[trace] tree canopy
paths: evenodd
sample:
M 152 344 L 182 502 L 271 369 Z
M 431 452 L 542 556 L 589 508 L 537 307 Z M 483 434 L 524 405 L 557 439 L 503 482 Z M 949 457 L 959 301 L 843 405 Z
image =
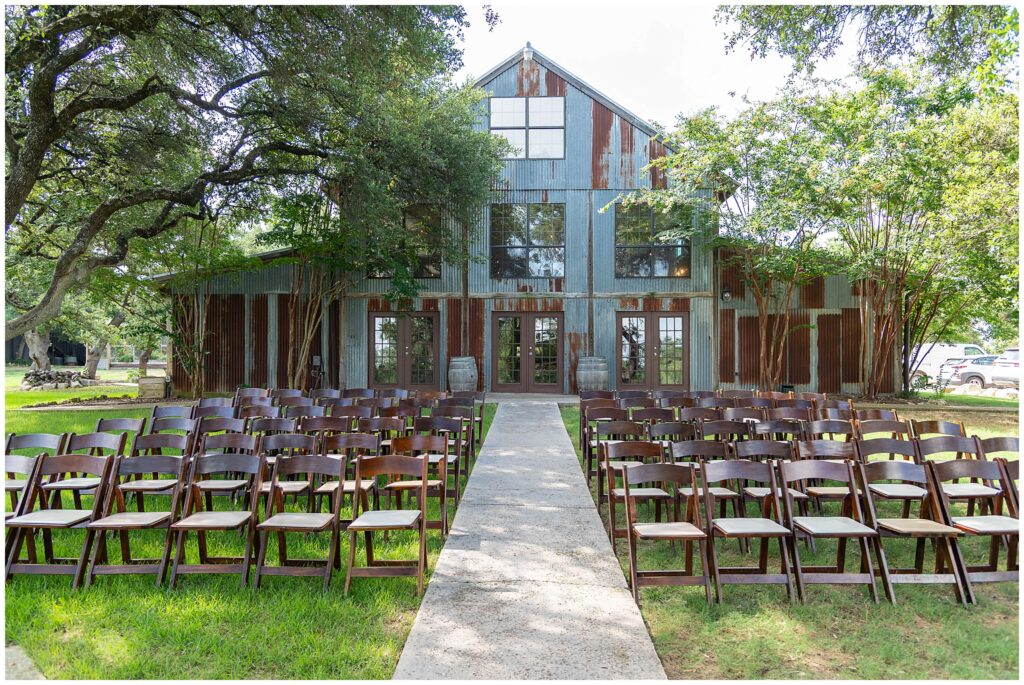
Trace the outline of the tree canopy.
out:
M 446 75 L 461 64 L 457 40 L 466 23 L 463 9 L 452 6 L 29 6 L 6 7 L 6 180 L 7 297 L 20 314 L 6 323 L 8 339 L 57 317 L 70 290 L 83 287 L 100 271 L 120 273 L 127 258 L 165 263 L 190 231 L 213 222 L 263 221 L 274 203 L 294 192 L 329 191 L 351 222 L 394 224 L 404 204 L 426 201 L 448 204 L 458 216 L 485 191 L 499 164 L 496 143 L 472 130 L 477 94 L 449 85 Z

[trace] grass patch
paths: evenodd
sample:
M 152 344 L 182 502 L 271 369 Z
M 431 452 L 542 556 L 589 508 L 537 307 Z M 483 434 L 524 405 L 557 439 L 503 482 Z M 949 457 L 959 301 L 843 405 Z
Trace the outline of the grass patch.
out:
M 1020 400 L 1004 398 L 955 394 L 943 393 L 924 393 L 917 396 L 919 400 L 932 401 L 940 400 L 954 406 L 979 407 L 1020 408 Z M 903 405 L 897 405 L 897 408 L 903 408 Z
M 643 588 L 641 610 L 669 679 L 1017 679 L 1019 670 L 1018 584 L 1012 583 L 975 585 L 980 605 L 966 610 L 956 603 L 951 586 L 895 586 L 897 605 L 873 605 L 864 587 L 809 586 L 807 605 L 790 604 L 782 586 L 723 586 L 723 606 L 707 607 L 702 588 Z M 1016 434 L 1016 423 L 1004 414 L 962 414 L 969 432 L 984 437 Z M 639 554 L 641 568 L 668 568 L 681 566 L 681 553 L 662 543 L 640 543 Z M 910 565 L 914 554 L 910 542 L 886 541 L 886 553 L 891 567 Z M 801 547 L 801 558 L 805 565 L 835 563 L 835 542 L 819 541 L 816 556 Z M 724 565 L 753 564 L 756 557 L 740 554 L 735 542 L 719 543 L 719 562 Z M 576 405 L 560 405 L 563 422 L 583 464 L 578 442 L 579 414 Z M 987 558 L 987 540 L 974 539 L 962 545 L 968 561 Z M 629 574 L 625 540 L 617 543 L 618 558 L 624 574 Z M 879 515 L 899 516 L 898 508 L 880 505 Z M 778 568 L 778 547 L 771 547 L 770 568 Z M 848 557 L 849 568 L 860 564 L 856 549 Z M 607 509 L 599 510 L 607 528 Z M 640 516 L 654 516 L 641 506 Z M 596 480 L 590 490 L 596 496 Z M 934 559 L 929 551 L 926 564 Z M 945 418 L 925 415 L 916 418 Z
M 100 576 L 93 587 L 73 593 L 68 577 L 17 576 L 6 586 L 5 625 L 8 643 L 21 645 L 48 679 L 59 679 L 385 679 L 392 675 L 420 602 L 414 578 L 354 579 L 349 597 L 342 594 L 348 547 L 347 533 L 342 544 L 342 570 L 334 574 L 330 590 L 322 592 L 319 579 L 266 577 L 260 590 L 240 589 L 238 576 L 183 576 L 176 591 L 155 587 L 153 576 Z M 89 432 L 99 417 L 136 417 L 148 415 L 148 408 L 127 410 L 7 412 L 7 432 Z M 325 558 L 327 536 L 289 535 L 289 554 L 294 557 Z M 387 544 L 377 538 L 377 554 L 393 558 L 415 558 L 415 536 L 392 534 Z M 132 536 L 132 551 L 138 557 L 159 555 L 164 537 L 155 532 Z M 209 540 L 211 554 L 240 554 L 243 545 L 238 535 L 213 533 Z M 54 535 L 57 555 L 78 555 L 83 537 L 80 531 L 60 531 Z M 428 578 L 442 546 L 438 531 L 428 531 Z M 489 428 L 497 405 L 489 404 L 484 411 L 484 435 Z M 113 540 L 107 545 L 112 563 L 120 560 L 119 545 Z M 277 547 L 271 539 L 267 563 L 277 563 Z M 198 558 L 193 537 L 187 554 L 190 563 Z M 228 508 L 227 502 L 217 497 L 217 508 Z M 437 516 L 437 504 L 432 502 L 430 516 Z M 356 557 L 362 563 L 362 543 Z

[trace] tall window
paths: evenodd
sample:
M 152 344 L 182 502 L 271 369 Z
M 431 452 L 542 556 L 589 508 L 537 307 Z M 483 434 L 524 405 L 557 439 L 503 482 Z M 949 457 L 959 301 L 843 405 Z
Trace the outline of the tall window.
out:
M 414 278 L 440 278 L 442 258 L 438 242 L 442 224 L 441 214 L 437 206 L 414 205 L 407 208 L 402 215 L 407 237 L 399 249 L 403 250 L 410 246 L 415 248 L 415 262 L 412 270 Z M 392 278 L 395 274 L 389 269 L 378 269 L 367 274 L 372 278 Z
M 505 278 L 560 277 L 564 275 L 565 225 L 564 213 L 565 205 L 552 203 L 534 203 L 530 204 L 491 204 L 490 234 L 491 246 L 491 278 Z
M 517 159 L 559 159 L 564 157 L 564 97 L 491 97 L 490 102 L 490 121 L 491 133 L 505 138 L 513 148 L 508 158 Z
M 667 214 L 644 205 L 631 205 L 615 204 L 615 277 L 620 278 L 672 277 L 681 278 L 690 277 L 690 245 L 688 240 L 661 241 L 656 237 L 664 230 L 690 222 L 690 212 Z

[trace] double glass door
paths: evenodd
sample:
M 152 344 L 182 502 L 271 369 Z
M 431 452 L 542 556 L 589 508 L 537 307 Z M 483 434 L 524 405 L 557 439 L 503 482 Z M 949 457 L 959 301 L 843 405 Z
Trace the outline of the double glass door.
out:
M 666 314 L 638 312 L 618 313 L 618 383 L 620 389 L 687 389 L 689 385 L 688 364 L 689 349 L 688 315 L 676 313 Z
M 493 314 L 492 327 L 492 389 L 501 392 L 560 392 L 563 386 L 562 357 L 562 313 L 509 313 L 497 312 Z
M 370 352 L 369 385 L 374 388 L 400 388 L 430 390 L 437 390 L 439 382 L 438 370 L 437 313 L 390 314 L 370 314 L 371 347 Z

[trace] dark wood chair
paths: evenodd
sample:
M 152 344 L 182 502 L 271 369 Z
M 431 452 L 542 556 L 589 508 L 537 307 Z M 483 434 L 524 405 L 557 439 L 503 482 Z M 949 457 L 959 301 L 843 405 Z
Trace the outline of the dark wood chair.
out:
M 988 563 L 968 566 L 966 559 L 962 570 L 969 584 L 1006 581 L 1019 582 L 1018 546 L 1019 542 L 1019 512 L 1013 497 L 1009 495 L 1010 486 L 1002 480 L 1008 475 L 995 461 L 976 459 L 957 459 L 944 461 L 925 461 L 925 467 L 930 469 L 938 492 L 943 524 L 955 527 L 967 537 L 990 537 Z M 967 516 L 960 516 L 958 510 L 954 508 L 955 501 L 946 490 L 957 481 L 964 478 L 980 481 L 999 491 L 1000 495 L 994 498 L 992 510 L 990 514 L 972 515 L 969 507 Z M 999 570 L 1000 549 L 1004 542 L 1007 550 L 1004 570 Z
M 882 455 L 890 462 L 898 457 L 903 461 L 919 463 L 916 441 L 887 438 L 873 438 L 853 441 L 857 456 L 857 461 L 866 465 L 878 461 L 877 457 Z M 928 490 L 912 483 L 873 483 L 870 487 L 872 498 L 900 502 L 903 508 L 903 518 L 909 518 L 912 502 L 922 502 L 928 494 Z
M 176 433 L 183 434 L 188 434 L 195 433 L 198 425 L 198 421 L 189 418 L 173 417 L 163 417 L 152 420 L 148 427 L 148 434 Z
M 749 438 L 751 434 L 750 423 L 745 421 L 725 420 L 706 420 L 698 423 L 698 429 L 702 439 L 724 442 L 741 441 Z
M 146 512 L 145 495 L 173 495 L 182 484 L 185 473 L 175 478 L 161 478 L 168 473 L 158 469 L 151 472 L 149 478 L 144 477 L 145 471 L 139 471 L 133 466 L 118 466 L 119 474 L 131 471 L 134 478 L 119 483 L 116 475 L 114 482 L 120 495 L 128 494 L 135 497 L 137 512 Z M 183 435 L 176 433 L 157 433 L 136 436 L 129 452 L 129 459 L 156 456 L 172 456 L 179 457 L 185 462 L 185 470 L 195 447 L 192 434 Z
M 356 480 L 375 479 L 382 476 L 392 483 L 404 478 L 414 478 L 416 508 L 404 510 L 382 509 L 365 510 L 360 514 L 358 504 L 354 506 L 354 519 L 347 529 L 350 533 L 349 560 L 344 591 L 347 597 L 353 577 L 382 577 L 413 576 L 417 578 L 418 593 L 422 595 L 426 566 L 426 510 L 428 471 L 428 460 L 426 456 L 405 456 L 400 453 L 375 457 L 358 457 L 356 464 Z M 378 531 L 416 531 L 418 538 L 418 554 L 415 560 L 387 560 L 374 558 L 373 535 Z M 356 567 L 357 533 L 363 533 L 365 540 L 366 566 Z
M 243 397 L 238 400 L 235 405 L 239 409 L 252 406 L 274 407 L 278 406 L 275 403 L 276 398 L 273 398 L 269 396 L 253 397 Z
M 134 435 L 139 435 L 145 432 L 146 418 L 133 419 L 135 418 L 99 418 L 94 432 L 101 433 L 131 433 Z
M 699 439 L 698 430 L 696 424 L 687 422 L 673 421 L 666 421 L 653 424 L 647 424 L 646 428 L 647 432 L 647 439 L 662 442 L 666 448 L 670 442 Z
M 381 389 L 377 390 L 377 397 L 391 397 L 400 400 L 410 398 L 410 390 L 399 388 L 390 388 L 388 389 Z
M 756 397 L 739 397 L 733 398 L 735 402 L 735 408 L 740 409 L 749 409 L 766 410 L 774 407 L 774 401 L 768 398 Z
M 774 408 L 790 408 L 804 410 L 807 414 L 808 420 L 814 408 L 814 401 L 809 399 L 802 399 L 793 397 L 795 398 L 778 399 L 774 401 Z
M 591 403 L 604 403 L 608 400 L 589 400 L 583 404 L 583 413 L 581 417 L 581 443 L 584 459 L 585 473 L 588 485 L 593 477 L 598 474 L 595 465 L 597 450 L 596 439 L 593 430 L 599 422 L 612 421 L 629 421 L 628 409 L 621 409 L 616 406 L 606 406 L 602 405 L 586 406 Z
M 55 509 L 63 508 L 62 493 L 71 492 L 75 509 L 82 509 L 81 496 L 90 494 L 101 485 L 101 478 L 89 475 L 79 476 L 73 472 L 64 472 L 54 475 L 41 485 L 42 489 L 50 498 L 47 507 Z M 69 434 L 62 448 L 62 454 L 86 453 L 95 456 L 116 457 L 124 455 L 127 447 L 127 436 L 123 433 L 88 433 L 86 434 Z
M 259 492 L 265 465 L 262 455 L 258 453 L 257 437 L 237 434 L 207 436 L 206 441 L 223 440 L 239 446 L 251 445 L 252 449 L 245 452 L 200 454 L 193 460 L 187 488 L 182 518 L 172 524 L 175 548 L 169 587 L 175 588 L 180 574 L 239 574 L 242 588 L 247 584 L 253 549 L 258 512 Z M 244 475 L 242 487 L 246 492 L 241 510 L 213 510 L 212 506 L 203 507 L 204 496 L 209 496 L 211 483 L 223 485 L 232 482 L 229 475 Z M 244 550 L 241 557 L 214 557 L 207 554 L 206 535 L 211 532 L 232 532 L 244 537 Z M 199 564 L 187 564 L 185 553 L 188 533 L 197 533 Z M 210 479 L 214 475 L 224 475 L 224 479 Z
M 472 437 L 473 449 L 472 459 L 475 459 L 477 450 L 482 440 L 483 412 L 483 402 L 482 397 L 485 393 L 474 393 L 470 394 L 461 394 L 457 393 L 448 398 L 439 401 L 438 407 L 452 406 L 468 408 L 473 410 L 472 420 L 473 428 L 473 433 Z
M 353 431 L 358 420 L 362 418 L 370 418 L 375 413 L 371 407 L 361 406 L 342 406 L 334 405 L 330 407 L 330 416 L 335 417 L 348 418 L 350 427 L 349 432 Z
M 326 456 L 343 457 L 346 461 L 347 469 L 353 471 L 351 478 L 347 472 L 342 480 L 327 480 L 317 487 L 314 494 L 318 501 L 314 511 L 322 511 L 322 498 L 333 496 L 340 486 L 343 500 L 346 495 L 353 499 L 353 511 L 356 510 L 355 500 L 357 491 L 364 509 L 369 509 L 369 496 L 373 495 L 374 509 L 379 509 L 379 490 L 376 480 L 372 478 L 356 481 L 354 472 L 357 459 L 361 457 L 373 457 L 382 455 L 380 435 L 360 433 L 337 433 L 323 436 L 320 443 L 321 454 Z M 346 524 L 351 520 L 341 522 Z
M 24 496 L 35 475 L 35 471 L 40 463 L 41 454 L 30 456 L 15 454 L 5 454 L 4 461 L 6 478 L 5 483 L 5 489 L 11 501 L 10 509 L 4 512 L 4 521 L 24 513 L 24 506 L 28 501 Z M 10 553 L 15 536 L 11 534 L 5 536 L 5 560 Z M 36 560 L 36 552 L 33 540 L 27 549 L 28 561 L 33 564 Z
M 816 420 L 832 420 L 852 422 L 854 418 L 854 413 L 852 409 L 847 409 L 831 407 L 818 408 L 815 413 Z
M 284 388 L 276 388 L 270 390 L 270 396 L 277 400 L 278 398 L 293 397 L 300 397 L 305 395 L 302 389 Z
M 221 475 L 225 478 L 202 478 L 191 482 L 192 489 L 204 496 L 207 511 L 213 511 L 213 499 L 214 495 L 227 496 L 236 499 L 243 493 L 247 496 L 258 495 L 258 486 L 254 491 L 251 478 L 242 472 L 235 474 L 228 471 L 213 471 L 200 475 Z M 259 447 L 262 436 L 237 433 L 205 434 L 199 438 L 195 454 L 206 457 L 212 457 L 236 454 L 252 456 L 259 456 Z M 232 476 L 246 476 L 241 478 Z
M 915 437 L 924 438 L 930 435 L 935 436 L 944 436 L 967 437 L 966 429 L 962 422 L 954 422 L 938 420 L 929 420 L 925 421 L 911 420 L 910 423 Z
M 704 398 L 715 397 L 718 395 L 713 391 L 686 391 L 685 396 L 699 400 Z
M 579 391 L 579 398 L 581 401 L 593 399 L 615 399 L 615 392 L 607 390 L 588 390 L 588 391 Z
M 828 401 L 828 395 L 823 393 L 805 392 L 796 392 L 791 394 L 794 399 L 808 400 L 817 404 L 819 404 Z
M 648 397 L 627 397 L 617 399 L 617 407 L 625 409 L 660 408 L 660 399 L 656 399 Z
M 280 396 L 275 398 L 275 405 L 284 408 L 299 407 L 306 407 L 314 405 L 314 401 L 312 398 L 300 395 L 295 396 Z
M 337 389 L 315 389 L 310 391 L 309 396 L 314 402 L 316 404 L 322 404 L 321 400 L 332 399 L 341 399 L 341 390 Z
M 401 419 L 405 424 L 407 429 L 410 428 L 414 419 L 420 416 L 420 412 L 418 408 L 407 406 L 400 406 L 396 407 L 381 408 L 379 412 L 380 418 L 394 418 Z
M 276 460 L 271 481 L 267 484 L 269 491 L 265 520 L 255 526 L 260 539 L 253 586 L 259 589 L 263 575 L 293 576 L 323 576 L 323 590 L 328 589 L 333 569 L 340 568 L 340 512 L 342 493 L 337 487 L 330 497 L 329 511 L 287 512 L 284 506 L 284 499 L 295 476 L 317 477 L 336 482 L 345 480 L 346 458 L 320 454 L 304 453 L 281 456 Z M 286 533 L 299 533 L 308 535 L 329 532 L 327 556 L 326 560 L 294 559 L 288 556 Z M 276 533 L 278 537 L 278 566 L 266 566 L 269 533 Z M 272 436 L 268 441 L 282 436 Z
M 656 399 L 683 398 L 687 397 L 685 391 L 669 390 L 657 390 L 649 392 L 649 396 Z
M 721 409 L 703 407 L 696 407 L 692 408 L 682 408 L 677 411 L 677 420 L 681 421 L 696 422 L 708 420 L 722 420 L 723 415 Z
M 628 541 L 630 568 L 630 585 L 635 602 L 640 605 L 640 588 L 646 586 L 678 586 L 703 585 L 707 604 L 711 603 L 711 583 L 712 573 L 707 550 L 707 536 L 698 526 L 699 510 L 697 490 L 693 469 L 690 465 L 661 463 L 637 465 L 626 469 L 623 474 L 623 499 L 625 503 L 627 524 L 625 533 Z M 638 542 L 647 540 L 661 542 L 682 542 L 684 569 L 640 570 L 638 556 Z M 647 499 L 652 491 L 664 492 L 663 487 L 671 486 L 675 500 L 675 515 L 672 521 L 637 522 L 637 499 Z M 692 547 L 694 542 L 698 545 L 701 561 L 701 575 L 694 575 Z M 691 494 L 682 497 L 677 493 L 684 488 Z M 685 510 L 685 520 L 681 520 L 680 510 Z
M 722 584 L 784 584 L 791 602 L 795 597 L 787 543 L 791 530 L 777 522 L 782 514 L 774 468 L 768 463 L 738 460 L 724 460 L 712 462 L 701 460 L 699 474 L 701 480 L 705 519 L 704 531 L 708 534 L 709 559 L 714 582 L 716 603 L 722 603 Z M 716 517 L 714 504 L 716 484 L 731 481 L 742 481 L 758 483 L 767 488 L 769 495 L 763 499 L 759 517 L 738 516 L 727 518 L 723 512 Z M 718 562 L 716 543 L 717 539 L 736 539 L 744 550 L 752 539 L 759 539 L 758 566 L 721 566 Z M 780 556 L 781 573 L 770 573 L 768 568 L 769 556 L 769 542 L 777 539 Z
M 313 405 L 302 405 L 300 406 L 291 406 L 283 407 L 283 416 L 287 418 L 298 419 L 302 419 L 312 417 L 321 417 L 326 416 L 327 408 L 323 406 Z
M 96 575 L 151 574 L 156 575 L 156 586 L 162 584 L 169 561 L 171 546 L 171 526 L 181 512 L 181 494 L 187 474 L 189 459 L 187 455 L 157 454 L 134 454 L 129 457 L 118 458 L 112 468 L 110 481 L 101 515 L 87 525 L 83 552 L 79 560 L 83 567 L 78 570 L 79 577 L 84 577 L 86 586 L 93 584 Z M 162 554 L 159 558 L 137 559 L 132 554 L 130 540 L 132 531 L 166 530 Z M 149 493 L 170 496 L 166 510 L 144 510 L 140 496 L 138 511 L 127 511 L 126 496 L 143 492 L 137 484 L 146 482 L 153 484 L 167 484 L 166 488 L 144 490 Z M 120 539 L 121 564 L 109 564 L 106 535 L 115 531 Z M 181 450 L 185 449 L 185 437 L 175 435 L 159 434 L 139 437 L 146 442 L 180 441 Z M 87 573 L 84 566 L 91 553 Z M 148 480 L 141 479 L 148 475 L 153 477 Z
M 589 436 L 591 453 L 596 462 L 595 468 L 597 478 L 598 506 L 605 503 L 605 473 L 602 461 L 602 445 L 607 442 L 628 441 L 644 441 L 646 437 L 646 427 L 642 423 L 625 420 L 598 420 L 590 430 Z
M 484 408 L 486 400 L 486 393 L 474 391 L 457 391 L 451 394 L 453 398 L 464 398 L 473 399 L 475 408 L 477 412 L 475 419 L 475 442 L 478 447 L 482 444 L 483 438 L 482 432 L 484 416 Z
M 601 443 L 600 448 L 600 460 L 607 484 L 607 491 L 605 495 L 608 505 L 609 534 L 614 552 L 618 538 L 626 536 L 626 530 L 620 530 L 617 525 L 616 503 L 625 501 L 625 491 L 623 487 L 617 487 L 617 481 L 624 472 L 635 466 L 646 463 L 665 463 L 664 448 L 661 443 L 642 441 L 622 441 L 611 443 Z M 634 489 L 633 498 L 642 498 L 649 503 L 653 500 L 655 507 L 655 520 L 660 523 L 662 516 L 662 506 L 671 506 L 671 498 L 668 492 L 659 487 L 641 489 Z
M 260 450 L 267 471 L 262 474 L 259 492 L 260 497 L 270 497 L 272 492 L 270 481 L 272 477 L 271 470 L 278 460 L 293 457 L 318 455 L 318 443 L 315 436 L 303 433 L 277 433 L 260 438 Z M 296 472 L 291 472 L 288 479 L 281 480 L 273 491 L 274 495 L 281 498 L 279 509 L 283 511 L 285 497 L 292 496 L 297 501 L 300 496 L 305 495 L 307 500 L 307 511 L 313 512 L 313 489 L 312 476 L 305 479 L 292 479 Z M 269 512 L 270 503 L 266 506 Z
M 855 429 L 852 420 L 836 419 L 820 419 L 804 423 L 804 440 L 836 440 L 838 436 L 842 436 L 842 440 L 849 441 L 855 439 L 856 435 Z
M 474 407 L 447 405 L 440 405 L 431 411 L 431 417 L 458 418 L 464 425 L 461 438 L 465 443 L 462 449 L 465 461 L 469 462 L 475 459 L 477 448 L 475 437 L 475 421 L 476 415 Z
M 776 407 L 765 411 L 765 419 L 770 421 L 777 420 L 787 420 L 803 422 L 810 420 L 810 412 L 806 409 L 795 407 Z
M 622 390 L 616 392 L 616 399 L 641 399 L 649 397 L 648 391 L 642 390 Z
M 767 420 L 753 424 L 751 432 L 754 439 L 786 440 L 790 441 L 802 439 L 804 434 L 804 427 L 802 422 L 791 420 Z
M 668 408 L 654 407 L 646 407 L 642 408 L 630 408 L 630 420 L 635 421 L 644 422 L 648 424 L 653 424 L 661 422 L 671 422 L 675 420 L 675 415 L 673 410 Z
M 236 414 L 238 418 L 247 421 L 258 418 L 279 418 L 281 415 L 281 407 L 266 405 L 243 405 L 238 407 Z
M 350 432 L 352 427 L 351 417 L 344 417 L 326 416 L 324 417 L 303 417 L 299 422 L 295 432 L 301 432 L 314 436 L 322 449 L 323 440 L 328 437 Z
M 440 530 L 443 539 L 448 537 L 449 521 L 447 499 L 447 481 L 449 456 L 449 444 L 446 436 L 434 435 L 411 435 L 395 439 L 392 444 L 392 455 L 407 456 L 421 456 L 427 459 L 429 469 L 432 464 L 436 469 L 437 478 L 425 480 L 425 497 L 437 497 L 440 507 L 440 519 L 426 519 L 425 524 L 427 528 Z M 402 479 L 397 479 L 384 484 L 384 492 L 394 495 L 399 507 L 401 507 L 402 493 L 417 494 L 422 491 L 419 482 Z M 426 517 L 426 499 L 418 503 Z
M 445 460 L 447 473 L 454 477 L 454 487 L 449 487 L 445 478 L 446 497 L 452 497 L 457 507 L 461 498 L 463 466 L 471 446 L 473 426 L 456 416 L 433 416 L 416 418 L 413 427 L 409 435 L 424 435 L 439 436 L 446 439 L 448 446 L 447 454 L 433 453 L 428 455 L 430 463 L 427 470 L 437 470 L 440 478 L 440 461 Z M 396 435 L 394 439 L 404 436 Z
M 855 434 L 858 439 L 866 439 L 870 436 L 878 437 L 884 434 L 891 439 L 908 441 L 914 438 L 913 430 L 908 422 L 904 421 L 892 420 L 866 419 L 868 420 L 854 420 Z
M 20 512 L 19 503 L 27 492 L 26 488 L 30 481 L 36 458 L 44 454 L 54 455 L 62 453 L 64 443 L 69 436 L 65 434 L 12 434 L 8 435 L 5 444 L 5 462 L 6 470 L 5 490 L 11 501 L 11 509 L 5 513 L 5 519 Z M 29 452 L 25 455 L 16 455 L 15 451 Z
M 1007 494 L 1012 500 L 1015 508 L 1019 512 L 1020 508 L 1019 491 L 1018 484 L 1020 477 L 1019 459 L 1009 460 L 1003 457 L 996 457 L 994 460 L 1000 467 L 1003 473 L 1003 482 Z
M 853 461 L 839 463 L 822 459 L 804 459 L 787 463 L 782 461 L 776 462 L 779 473 L 779 484 L 784 489 L 782 498 L 786 525 L 793 533 L 788 538 L 797 588 L 801 601 L 806 601 L 806 586 L 810 584 L 865 584 L 872 599 L 877 604 L 879 597 L 875 581 L 875 572 L 871 558 L 873 551 L 878 562 L 887 598 L 893 598 L 887 570 L 883 564 L 877 531 L 866 524 L 852 467 Z M 789 494 L 789 487 L 802 484 L 807 492 L 813 496 L 813 487 L 810 483 L 824 480 L 843 483 L 847 490 L 838 516 L 822 515 L 797 515 L 793 499 Z M 796 541 L 798 534 L 814 540 L 835 539 L 838 545 L 835 565 L 803 567 Z M 855 540 L 860 547 L 861 567 L 858 572 L 847 572 L 846 567 L 846 553 L 849 540 Z
M 729 397 L 707 397 L 699 399 L 698 403 L 698 407 L 702 408 L 717 409 L 736 407 L 736 400 Z
M 194 409 L 191 405 L 154 405 L 150 415 L 150 424 L 157 419 L 164 418 L 192 418 L 192 414 Z
M 673 396 L 669 397 L 660 398 L 661 406 L 665 408 L 693 408 L 697 406 L 697 400 L 693 398 L 682 396 Z
M 961 531 L 941 522 L 937 491 L 924 466 L 908 461 L 875 461 L 870 463 L 860 462 L 857 467 L 864 505 L 865 523 L 876 530 L 879 536 L 875 544 L 880 546 L 878 575 L 884 575 L 887 570 L 891 585 L 909 583 L 943 583 L 953 585 L 957 600 L 965 605 L 973 601 L 973 592 L 967 579 L 958 571 L 964 566 L 957 539 Z M 916 488 L 926 494 L 916 500 L 920 502 L 918 515 L 911 518 L 909 509 L 905 508 L 899 518 L 880 516 L 875 501 L 876 493 L 892 492 L 893 488 Z M 912 540 L 916 546 L 914 566 L 905 568 L 889 568 L 884 542 L 889 539 Z M 936 553 L 935 568 L 930 574 L 924 571 L 926 540 L 931 540 Z M 895 595 L 887 597 L 895 604 Z M 885 586 L 887 593 L 891 587 Z
M 374 389 L 364 388 L 345 388 L 342 393 L 342 398 L 372 398 L 376 396 Z
M 728 389 L 720 391 L 720 396 L 727 398 L 752 398 L 758 395 L 754 390 L 748 389 Z
M 792 442 L 763 439 L 751 439 L 730 444 L 729 449 L 731 453 L 730 458 L 757 461 L 769 461 L 775 459 L 792 460 L 794 455 Z
M 328 409 L 328 413 L 330 413 L 332 407 L 338 406 L 341 407 L 350 407 L 356 405 L 356 398 L 321 398 L 318 403 Z
M 6 567 L 6 580 L 17 574 L 71 575 L 73 588 L 79 587 L 86 551 L 83 544 L 82 552 L 77 559 L 55 557 L 52 536 L 54 530 L 85 529 L 88 524 L 99 517 L 110 471 L 118 456 L 109 457 L 86 454 L 45 454 L 38 457 L 39 463 L 25 492 L 21 513 L 6 520 L 5 527 L 11 540 Z M 97 484 L 83 494 L 93 496 L 92 507 L 84 508 L 79 497 L 74 508 L 47 507 L 44 483 L 87 479 Z M 35 550 L 35 537 L 38 531 L 42 536 L 44 558 L 42 562 L 32 558 L 21 559 L 21 550 L 29 537 L 33 540 L 28 546 L 30 551 Z
M 723 420 L 730 421 L 736 421 L 759 422 L 764 419 L 764 410 L 760 408 L 748 407 L 735 407 L 733 408 L 727 408 L 723 410 Z
M 233 407 L 233 398 L 221 397 L 208 397 L 199 399 L 196 405 L 197 408 L 218 407 Z
M 872 408 L 868 409 L 854 409 L 854 419 L 857 421 L 879 420 L 886 421 L 900 421 L 897 411 L 892 409 L 883 409 Z
M 1019 437 L 994 437 L 980 440 L 979 441 L 981 459 L 996 459 L 1004 467 L 1004 481 L 1008 494 L 1013 497 L 1018 511 L 1020 507 L 1019 502 L 1017 482 L 1019 481 Z M 1011 459 L 1008 455 L 1012 455 Z
M 248 404 L 255 404 L 254 400 L 270 399 L 270 390 L 265 388 L 247 387 L 240 387 L 236 389 L 233 403 L 237 406 Z
M 237 408 L 232 406 L 212 405 L 214 406 L 197 406 L 193 408 L 191 418 L 195 419 L 218 418 L 231 419 L 235 418 Z
M 373 397 L 371 398 L 354 398 L 355 402 L 355 406 L 362 406 L 371 408 L 376 416 L 381 409 L 398 405 L 398 400 L 395 398 L 389 398 Z
M 773 391 L 763 391 L 757 394 L 759 397 L 772 400 L 773 402 L 781 400 L 786 400 L 792 397 L 791 393 L 787 392 Z
M 254 435 L 265 436 L 288 433 L 295 433 L 298 429 L 298 420 L 293 418 L 262 417 L 253 419 L 249 422 L 245 432 L 250 435 Z
M 383 454 L 389 452 L 393 439 L 407 434 L 412 430 L 407 422 L 402 417 L 372 417 L 358 419 L 356 429 L 358 433 L 377 434 L 380 438 L 380 446 Z

